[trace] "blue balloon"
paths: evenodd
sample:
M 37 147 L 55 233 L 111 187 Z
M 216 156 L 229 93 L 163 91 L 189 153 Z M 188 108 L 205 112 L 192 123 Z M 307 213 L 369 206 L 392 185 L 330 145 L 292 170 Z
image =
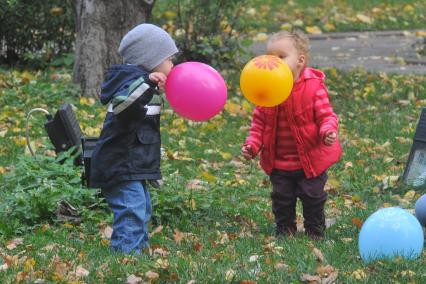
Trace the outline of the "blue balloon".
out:
M 364 262 L 368 262 L 380 259 L 391 258 L 399 256 L 409 259 L 413 259 L 419 257 L 422 251 L 424 243 L 424 238 L 423 229 L 416 217 L 405 209 L 394 207 L 380 209 L 368 217 L 362 226 L 359 236 L 358 246 L 361 257 Z
M 420 223 L 424 226 L 426 226 L 426 194 L 425 194 L 422 196 L 416 201 L 415 206 L 415 214 Z

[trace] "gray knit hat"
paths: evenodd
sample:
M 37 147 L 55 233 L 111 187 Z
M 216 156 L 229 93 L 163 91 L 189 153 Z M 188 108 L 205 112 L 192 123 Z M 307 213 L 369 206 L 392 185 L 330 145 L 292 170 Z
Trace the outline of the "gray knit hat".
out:
M 179 52 L 172 38 L 166 31 L 159 27 L 151 24 L 140 24 L 128 32 L 121 41 L 118 51 L 122 57 L 124 63 L 129 64 L 139 65 L 143 67 L 148 71 L 151 71 L 169 57 Z

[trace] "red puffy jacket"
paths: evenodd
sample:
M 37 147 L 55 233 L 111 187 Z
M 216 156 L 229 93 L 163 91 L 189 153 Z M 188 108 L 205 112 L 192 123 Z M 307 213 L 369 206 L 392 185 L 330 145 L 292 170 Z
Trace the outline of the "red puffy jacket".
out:
M 338 130 L 338 120 L 337 116 L 333 111 L 328 99 L 328 93 L 324 83 L 325 75 L 321 71 L 311 68 L 305 68 L 302 72 L 300 77 L 295 83 L 291 94 L 286 101 L 282 104 L 295 141 L 300 160 L 305 174 L 307 178 L 312 178 L 319 175 L 339 160 L 342 152 L 340 143 L 338 139 L 333 145 L 329 146 L 324 144 L 324 135 L 329 132 Z M 254 108 L 252 123 L 245 145 L 251 145 L 254 157 L 261 150 L 260 165 L 267 174 L 271 173 L 274 165 L 275 155 L 276 135 L 278 111 L 278 106 L 273 107 L 258 107 Z

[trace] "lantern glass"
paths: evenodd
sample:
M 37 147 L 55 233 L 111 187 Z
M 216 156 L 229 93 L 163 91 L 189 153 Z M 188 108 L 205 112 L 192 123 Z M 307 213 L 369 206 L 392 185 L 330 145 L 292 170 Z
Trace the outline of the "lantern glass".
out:
M 426 180 L 426 149 L 416 149 L 414 152 L 412 160 L 410 161 L 409 162 L 406 175 L 406 181 L 408 184 L 412 184 L 416 186 L 420 186 L 424 184 Z

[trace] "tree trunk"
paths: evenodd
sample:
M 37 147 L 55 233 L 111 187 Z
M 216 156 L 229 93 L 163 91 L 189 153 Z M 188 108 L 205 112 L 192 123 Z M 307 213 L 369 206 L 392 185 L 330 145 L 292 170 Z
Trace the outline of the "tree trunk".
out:
M 154 0 L 122 0 L 118 1 L 102 0 L 75 0 L 76 14 L 76 30 L 75 57 L 74 72 L 73 76 L 76 83 L 80 83 L 83 96 L 90 96 L 97 97 L 100 93 L 100 86 L 107 68 L 112 64 L 121 63 L 121 59 L 118 53 L 118 48 L 121 38 L 133 27 L 147 20 L 154 4 Z

